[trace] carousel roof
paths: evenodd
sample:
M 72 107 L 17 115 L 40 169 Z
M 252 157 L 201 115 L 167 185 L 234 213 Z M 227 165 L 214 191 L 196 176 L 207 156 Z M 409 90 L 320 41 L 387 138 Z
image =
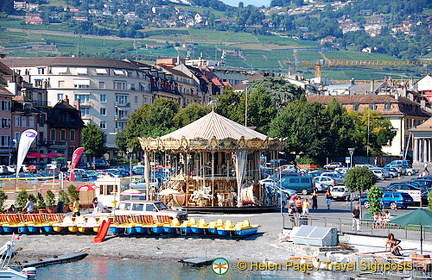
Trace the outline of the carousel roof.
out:
M 212 111 L 210 113 L 186 126 L 159 138 L 164 139 L 180 139 L 184 137 L 188 140 L 201 138 L 209 140 L 214 137 L 218 140 L 230 138 L 238 140 L 242 137 L 246 140 L 253 139 L 259 139 L 264 140 L 268 138 L 266 135 L 262 134 L 224 117 Z
M 237 150 L 282 150 L 284 142 L 282 139 L 274 139 L 244 126 L 224 117 L 212 111 L 205 116 L 188 125 L 173 132 L 155 139 L 148 139 L 140 138 L 141 147 L 145 150 L 175 150 L 179 151 L 190 150 L 209 150 L 207 151 L 224 150 L 228 151 Z

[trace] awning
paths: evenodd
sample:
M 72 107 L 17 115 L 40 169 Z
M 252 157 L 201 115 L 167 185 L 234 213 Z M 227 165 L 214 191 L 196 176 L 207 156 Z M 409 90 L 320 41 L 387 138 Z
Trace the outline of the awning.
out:
M 86 75 L 88 73 L 88 69 L 86 68 L 77 68 L 76 71 L 77 69 L 77 74 L 80 75 Z
M 96 69 L 96 73 L 99 75 L 107 75 L 108 73 L 106 69 Z
M 37 152 L 28 152 L 26 156 L 26 158 L 46 158 L 48 157 L 44 154 Z
M 77 85 L 90 85 L 90 80 L 74 80 L 74 84 Z
M 62 74 L 67 73 L 67 69 L 69 68 L 66 67 L 57 67 L 53 69 L 53 71 L 59 74 Z
M 125 76 L 125 74 L 122 70 L 114 69 L 113 71 L 115 75 L 120 76 Z

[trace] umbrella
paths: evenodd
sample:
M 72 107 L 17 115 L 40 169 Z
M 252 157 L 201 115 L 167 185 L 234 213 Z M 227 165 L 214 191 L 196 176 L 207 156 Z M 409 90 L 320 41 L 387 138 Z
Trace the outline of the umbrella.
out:
M 419 225 L 420 227 L 420 242 L 421 254 L 423 254 L 423 236 L 422 229 L 423 231 L 423 226 L 431 226 L 432 224 L 432 212 L 421 208 L 420 208 L 413 211 L 391 218 L 390 222 L 395 224 L 402 225 Z
M 166 196 L 165 195 L 179 194 L 180 192 L 176 190 L 172 189 L 165 189 L 158 193 L 158 195 Z
M 141 194 L 142 194 L 142 192 L 138 190 L 134 189 L 128 189 L 122 192 L 121 193 L 121 194 L 126 195 Z
M 81 191 L 93 191 L 99 188 L 98 186 L 89 184 L 87 184 L 80 186 L 76 187 L 76 189 L 74 190 Z
M 46 153 L 46 157 L 50 158 L 65 157 L 65 154 L 57 153 L 59 152 L 51 152 L 47 154 Z

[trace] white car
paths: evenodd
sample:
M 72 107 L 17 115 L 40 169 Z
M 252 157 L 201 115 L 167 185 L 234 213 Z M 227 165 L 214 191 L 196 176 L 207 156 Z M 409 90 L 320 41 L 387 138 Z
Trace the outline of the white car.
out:
M 343 186 L 339 186 L 335 187 L 332 187 L 330 191 L 333 199 L 336 200 L 347 200 L 350 198 L 351 194 L 347 187 Z
M 336 185 L 337 185 L 337 183 L 334 179 L 329 176 L 318 176 L 313 178 L 314 184 L 316 188 L 319 188 L 319 185 L 326 185 L 332 187 Z
M 376 179 L 385 180 L 385 176 L 382 170 L 380 169 L 370 169 L 374 174 L 374 175 L 378 178 Z

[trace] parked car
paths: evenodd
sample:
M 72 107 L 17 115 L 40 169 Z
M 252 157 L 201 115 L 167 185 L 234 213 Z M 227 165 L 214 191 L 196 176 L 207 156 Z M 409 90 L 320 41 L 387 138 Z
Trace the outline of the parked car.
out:
M 324 184 L 329 186 L 332 187 L 337 185 L 337 184 L 336 180 L 331 177 L 327 176 L 316 176 L 318 177 L 314 177 L 313 180 L 316 188 L 319 185 Z
M 341 174 L 337 172 L 325 172 L 320 175 L 322 176 L 328 176 L 332 178 L 336 183 L 336 185 L 344 185 L 345 179 L 344 175 Z
M 341 162 L 331 162 L 323 166 L 326 169 L 333 169 L 337 168 L 342 167 L 343 163 Z
M 402 169 L 402 174 L 404 175 L 411 176 L 416 174 L 419 173 L 419 170 L 415 168 L 410 167 L 406 167 Z
M 335 187 L 332 187 L 330 190 L 331 195 L 334 200 L 347 200 L 350 198 L 351 194 L 347 187 L 343 186 L 339 186 Z
M 406 208 L 409 206 L 413 206 L 414 204 L 413 198 L 407 193 L 399 192 L 383 192 L 383 197 L 378 199 L 381 203 L 382 207 L 389 207 L 394 210 L 395 209 L 399 207 L 400 208 Z M 364 207 L 368 209 L 370 206 L 369 198 L 365 197 L 361 199 L 361 204 L 365 206 Z
M 187 220 L 188 216 L 187 212 L 183 211 L 178 211 L 170 209 L 161 201 L 154 201 L 132 200 L 127 200 L 125 201 L 120 201 L 118 207 L 115 209 L 114 214 L 119 215 L 152 215 L 154 220 L 157 220 L 157 216 L 168 216 L 172 219 L 177 218 L 181 222 Z
M 399 172 L 398 171 L 396 168 L 392 167 L 384 167 L 383 170 L 384 170 L 389 174 L 390 178 L 393 178 L 398 177 Z
M 312 178 L 311 178 L 307 176 L 283 176 L 281 179 L 281 184 L 280 186 L 284 189 L 291 189 L 297 191 L 295 192 L 300 192 L 304 195 L 306 195 L 309 193 L 313 192 L 313 185 Z
M 346 174 L 348 172 L 349 168 L 350 167 L 337 167 L 339 168 L 335 168 L 335 171 L 341 174 Z
M 94 168 L 99 169 L 109 168 L 110 167 L 110 163 L 107 160 L 103 159 L 100 159 L 96 160 L 94 164 Z
M 297 193 L 296 191 L 291 189 L 287 189 L 279 188 L 280 187 L 275 184 L 273 185 L 266 184 L 264 188 L 267 193 L 269 198 L 273 197 L 271 196 L 276 196 L 277 198 L 277 205 L 280 205 L 280 198 L 282 192 L 282 206 L 284 207 L 287 205 L 289 198 L 293 195 Z
M 381 169 L 377 169 L 373 168 L 375 169 L 370 169 L 374 174 L 377 179 L 381 180 L 385 180 L 385 176 L 382 170 Z
M 402 168 L 408 168 L 412 167 L 412 165 L 411 161 L 407 160 L 395 160 L 385 165 L 385 167 L 393 167 L 398 168 L 402 166 Z
M 420 202 L 422 198 L 422 191 L 421 187 L 417 186 L 414 185 L 408 182 L 400 182 L 396 183 L 393 183 L 387 186 L 388 189 L 392 191 L 403 192 L 407 193 L 413 198 L 414 202 L 419 203 L 421 203 Z

